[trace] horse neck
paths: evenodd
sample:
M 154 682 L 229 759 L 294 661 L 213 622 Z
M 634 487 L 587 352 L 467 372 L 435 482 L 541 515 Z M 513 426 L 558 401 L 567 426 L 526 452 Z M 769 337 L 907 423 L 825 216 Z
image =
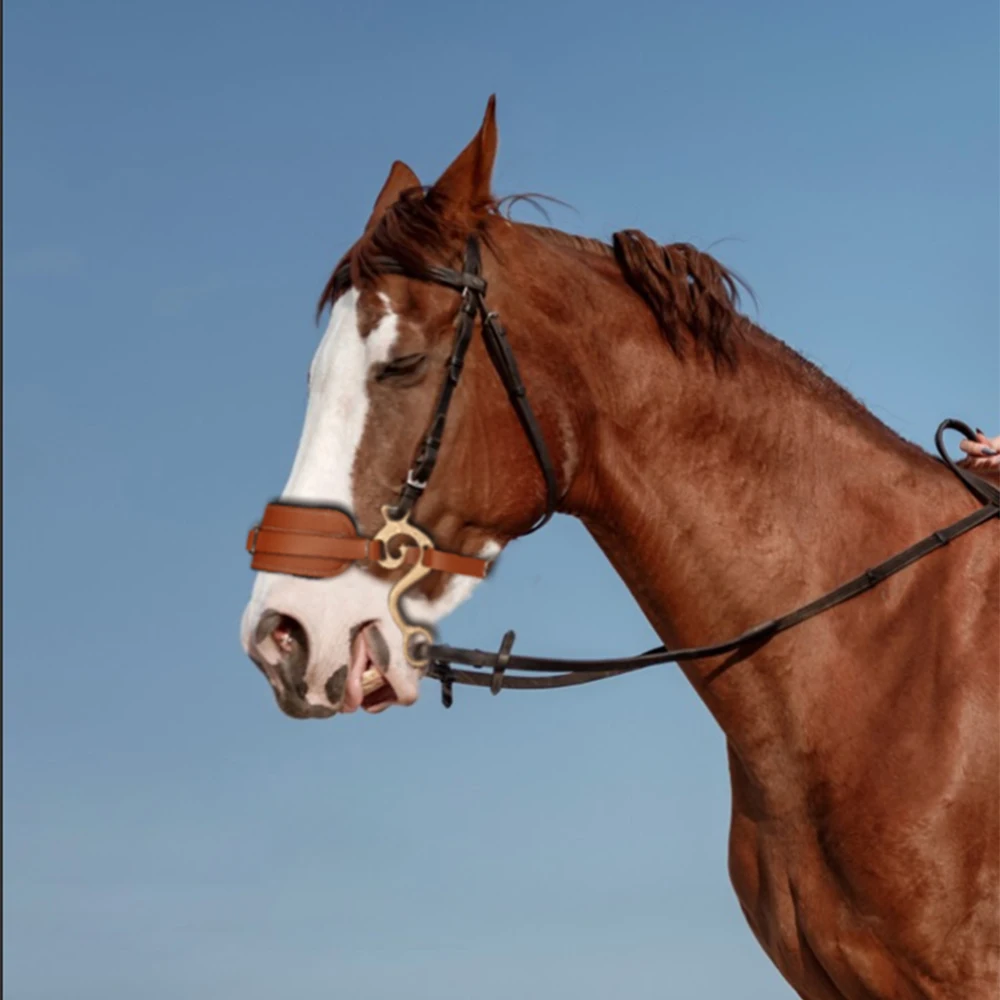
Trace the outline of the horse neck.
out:
M 809 601 L 971 509 L 974 503 L 937 461 L 895 435 L 829 379 L 763 331 L 750 327 L 733 371 L 720 369 L 691 349 L 682 361 L 669 350 L 647 309 L 621 282 L 616 292 L 608 272 L 598 307 L 591 301 L 572 318 L 562 340 L 567 374 L 562 397 L 574 401 L 576 467 L 564 510 L 580 518 L 630 590 L 664 643 L 673 648 L 719 642 Z M 808 703 L 821 711 L 824 685 L 849 682 L 851 670 L 871 669 L 821 645 L 837 663 L 805 664 L 796 645 L 794 667 L 777 639 L 708 683 L 720 659 L 687 663 L 683 669 L 745 762 L 788 753 L 790 744 L 808 742 L 808 716 L 789 707 Z M 893 683 L 886 669 L 881 682 Z

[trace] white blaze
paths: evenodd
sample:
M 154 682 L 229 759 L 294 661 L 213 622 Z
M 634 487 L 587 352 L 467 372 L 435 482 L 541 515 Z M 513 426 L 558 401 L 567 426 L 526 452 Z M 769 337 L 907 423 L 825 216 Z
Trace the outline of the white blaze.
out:
M 357 320 L 357 291 L 351 289 L 336 302 L 331 314 L 329 324 L 311 365 L 309 398 L 303 431 L 294 463 L 282 495 L 286 499 L 330 503 L 351 509 L 353 501 L 353 468 L 368 414 L 367 374 L 371 366 L 387 360 L 398 336 L 397 317 L 389 311 L 366 339 L 361 336 Z

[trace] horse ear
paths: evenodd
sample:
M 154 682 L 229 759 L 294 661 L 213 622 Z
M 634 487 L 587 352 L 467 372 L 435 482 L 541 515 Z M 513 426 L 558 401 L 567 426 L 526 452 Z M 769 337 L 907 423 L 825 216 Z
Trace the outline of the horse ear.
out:
M 495 95 L 490 95 L 482 123 L 472 140 L 445 171 L 433 187 L 433 192 L 446 205 L 459 215 L 479 215 L 492 203 L 491 178 L 497 149 L 498 137 L 495 116 Z
M 371 230 L 380 220 L 388 208 L 398 200 L 401 193 L 408 189 L 420 187 L 420 181 L 411 168 L 401 161 L 397 160 L 392 165 L 388 176 L 377 198 L 371 215 L 365 227 L 365 232 Z

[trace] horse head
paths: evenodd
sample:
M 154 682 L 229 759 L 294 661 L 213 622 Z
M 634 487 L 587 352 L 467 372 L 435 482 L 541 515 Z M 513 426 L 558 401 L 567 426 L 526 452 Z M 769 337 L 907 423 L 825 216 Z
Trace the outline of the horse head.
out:
M 536 343 L 522 336 L 520 297 L 540 285 L 538 255 L 513 253 L 502 271 L 495 266 L 497 252 L 516 227 L 497 212 L 490 183 L 498 140 L 492 97 L 480 129 L 433 186 L 424 187 L 406 164 L 394 162 L 361 237 L 343 258 L 320 297 L 320 314 L 329 307 L 329 321 L 310 368 L 308 404 L 300 443 L 279 504 L 340 508 L 362 536 L 374 536 L 384 524 L 383 510 L 395 502 L 434 414 L 453 352 L 456 325 L 465 299 L 460 289 L 421 279 L 428 267 L 463 268 L 470 236 L 489 249 L 482 266 L 492 304 L 500 305 L 518 340 L 518 361 L 544 427 L 566 422 L 549 375 L 559 353 L 544 356 Z M 347 566 L 335 576 L 313 577 L 284 572 L 259 571 L 241 625 L 243 647 L 269 680 L 282 710 L 296 718 L 324 717 L 361 708 L 371 712 L 416 702 L 421 675 L 387 609 L 392 587 L 401 574 L 370 562 Z M 472 338 L 448 412 L 432 484 L 421 497 L 415 519 L 438 550 L 492 560 L 511 539 L 527 531 L 546 508 L 546 486 L 481 339 Z M 432 571 L 401 600 L 406 618 L 428 629 L 471 595 L 477 577 Z M 379 265 L 389 257 L 407 273 L 388 273 Z

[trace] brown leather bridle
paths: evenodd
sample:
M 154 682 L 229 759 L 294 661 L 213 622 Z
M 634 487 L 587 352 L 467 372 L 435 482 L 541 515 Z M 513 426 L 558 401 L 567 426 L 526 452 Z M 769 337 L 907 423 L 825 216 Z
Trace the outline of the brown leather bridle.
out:
M 663 645 L 636 656 L 599 660 L 564 660 L 511 655 L 515 634 L 508 630 L 497 653 L 434 644 L 430 631 L 407 622 L 398 604 L 402 595 L 432 570 L 484 578 L 491 561 L 437 550 L 431 538 L 409 520 L 411 511 L 425 490 L 437 460 L 449 408 L 478 319 L 488 353 L 530 443 L 545 481 L 546 509 L 527 534 L 537 530 L 550 520 L 560 501 L 557 480 L 541 430 L 531 408 L 511 350 L 497 314 L 487 310 L 478 239 L 473 235 L 467 242 L 463 272 L 433 266 L 414 274 L 389 257 L 376 258 L 377 270 L 435 283 L 460 291 L 462 298 L 456 318 L 456 335 L 433 416 L 395 505 L 380 508 L 385 523 L 372 539 L 358 537 L 349 514 L 331 507 L 272 502 L 247 538 L 253 569 L 315 578 L 336 576 L 355 562 L 391 569 L 411 567 L 389 590 L 389 611 L 403 634 L 405 655 L 410 663 L 441 683 L 444 707 L 452 705 L 454 683 L 489 687 L 495 695 L 502 689 L 546 689 L 586 683 L 659 664 L 706 658 L 763 644 L 777 634 L 862 593 L 968 531 L 1000 515 L 1000 490 L 956 465 L 946 451 L 942 434 L 952 428 L 975 440 L 971 427 L 957 420 L 945 420 L 934 437 L 942 460 L 984 506 L 804 605 L 719 644 L 670 651 Z M 350 269 L 344 265 L 334 276 L 335 292 L 350 286 Z M 456 663 L 492 673 L 454 669 Z M 548 676 L 509 675 L 510 669 Z
M 389 611 L 404 637 L 403 647 L 408 661 L 417 668 L 432 670 L 433 637 L 427 629 L 407 623 L 399 604 L 401 596 L 432 570 L 484 578 L 491 561 L 439 551 L 426 533 L 410 522 L 410 513 L 426 488 L 436 465 L 448 413 L 478 318 L 487 351 L 525 431 L 545 480 L 546 510 L 527 533 L 536 531 L 549 521 L 559 501 L 558 485 L 550 456 L 498 316 L 488 311 L 485 302 L 487 284 L 481 275 L 481 253 L 477 237 L 468 238 L 463 272 L 433 266 L 417 277 L 460 291 L 461 303 L 455 321 L 456 334 L 433 415 L 395 504 L 380 508 L 385 523 L 372 539 L 359 537 L 349 516 L 338 509 L 274 501 L 266 507 L 263 520 L 250 531 L 247 541 L 254 569 L 312 577 L 335 577 L 354 562 L 395 569 L 407 564 L 410 568 L 390 589 Z M 374 262 L 381 272 L 407 274 L 395 260 L 382 257 Z M 348 288 L 351 270 L 345 265 L 334 276 L 335 293 Z

